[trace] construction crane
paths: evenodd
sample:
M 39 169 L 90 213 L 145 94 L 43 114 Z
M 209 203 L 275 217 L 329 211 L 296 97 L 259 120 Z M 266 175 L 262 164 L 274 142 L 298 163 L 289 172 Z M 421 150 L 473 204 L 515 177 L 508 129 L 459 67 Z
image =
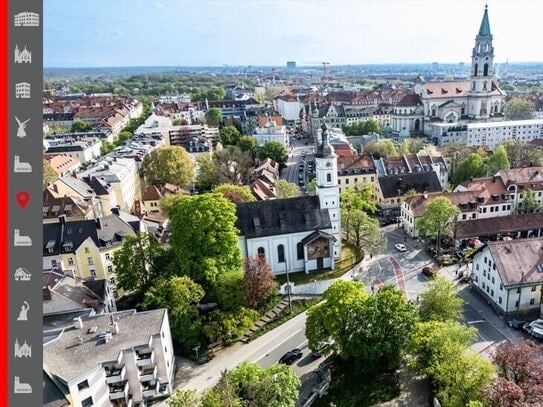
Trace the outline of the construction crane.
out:
M 330 62 L 322 61 L 314 62 L 316 61 L 310 62 L 305 62 L 305 61 L 301 63 L 303 64 L 314 65 L 321 64 L 323 68 L 323 78 L 326 76 L 327 66 L 330 65 Z

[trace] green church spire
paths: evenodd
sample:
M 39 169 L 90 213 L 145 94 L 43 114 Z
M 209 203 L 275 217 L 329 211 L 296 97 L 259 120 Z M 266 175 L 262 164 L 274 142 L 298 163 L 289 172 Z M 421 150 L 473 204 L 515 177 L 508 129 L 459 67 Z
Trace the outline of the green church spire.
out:
M 480 28 L 478 35 L 481 36 L 490 36 L 491 34 L 489 21 L 488 12 L 488 5 L 486 5 L 485 8 L 484 15 L 481 23 Z

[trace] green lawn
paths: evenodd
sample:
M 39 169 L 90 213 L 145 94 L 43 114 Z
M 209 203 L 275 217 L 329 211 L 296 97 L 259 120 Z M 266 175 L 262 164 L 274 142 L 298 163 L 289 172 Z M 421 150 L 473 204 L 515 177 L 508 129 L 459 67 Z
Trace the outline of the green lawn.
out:
M 360 372 L 355 370 L 349 361 L 343 361 L 338 358 L 334 363 L 332 370 L 332 381 L 326 395 L 316 401 L 313 407 L 329 407 L 333 402 L 336 407 L 367 407 L 393 399 L 400 394 L 400 386 L 394 375 L 385 373 L 373 372 Z
M 275 328 L 310 308 L 311 306 L 316 304 L 322 300 L 319 298 L 315 298 L 311 299 L 297 300 L 292 301 L 292 313 L 288 313 L 288 306 L 279 317 L 267 324 L 253 334 L 250 338 L 250 340 L 253 340 Z
M 308 274 L 303 272 L 289 273 L 289 277 L 290 281 L 296 284 L 301 284 L 308 283 L 315 281 L 331 279 L 340 277 L 348 271 L 355 263 L 355 258 L 350 248 L 343 246 L 342 251 L 342 259 L 336 262 L 334 270 L 325 270 Z M 287 282 L 286 276 L 285 274 L 277 276 L 277 282 L 281 285 Z

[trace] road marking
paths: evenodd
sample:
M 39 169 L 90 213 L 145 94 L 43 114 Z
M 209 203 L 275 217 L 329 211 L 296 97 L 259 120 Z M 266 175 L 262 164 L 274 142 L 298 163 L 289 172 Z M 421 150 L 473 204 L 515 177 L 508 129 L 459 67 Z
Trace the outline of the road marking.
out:
M 397 283 L 399 288 L 404 292 L 406 296 L 408 295 L 406 286 L 403 273 L 402 272 L 401 267 L 399 263 L 395 258 L 394 256 L 390 256 L 388 259 L 393 266 L 396 277 Z
M 475 320 L 473 321 L 468 321 L 467 324 L 472 324 L 483 323 L 487 321 L 485 320 Z
M 286 337 L 280 342 L 270 349 L 263 355 L 259 357 L 255 360 L 253 362 L 257 363 L 262 359 L 270 355 L 273 351 L 279 347 L 288 340 L 301 332 L 305 329 L 305 327 L 296 331 L 287 337 Z

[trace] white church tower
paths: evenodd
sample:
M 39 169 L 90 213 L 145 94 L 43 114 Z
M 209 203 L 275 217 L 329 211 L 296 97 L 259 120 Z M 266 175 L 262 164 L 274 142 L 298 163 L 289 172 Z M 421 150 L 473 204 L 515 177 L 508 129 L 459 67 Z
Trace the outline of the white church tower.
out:
M 339 189 L 338 184 L 337 156 L 334 151 L 328 140 L 328 128 L 325 122 L 322 126 L 322 142 L 317 148 L 317 153 L 315 154 L 316 172 L 316 193 L 319 199 L 321 209 L 328 209 L 332 228 L 331 234 L 337 239 L 334 245 L 334 259 L 341 259 L 341 230 Z
M 493 38 L 490 29 L 488 13 L 488 6 L 485 6 L 485 10 L 478 34 L 477 34 L 474 47 L 472 53 L 472 61 L 470 79 L 471 85 L 468 100 L 468 114 L 471 118 L 478 119 L 487 119 L 494 107 L 491 101 L 493 87 L 497 80 L 495 75 L 493 62 L 494 58 L 494 48 L 492 42 Z

